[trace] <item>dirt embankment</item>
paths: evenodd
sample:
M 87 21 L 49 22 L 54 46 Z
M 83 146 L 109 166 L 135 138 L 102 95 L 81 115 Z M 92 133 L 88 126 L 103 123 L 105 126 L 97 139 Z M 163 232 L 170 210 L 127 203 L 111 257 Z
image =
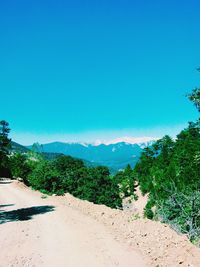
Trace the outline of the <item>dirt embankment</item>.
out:
M 10 184 L 0 184 L 0 203 L 2 224 L 0 226 L 0 233 L 1 237 L 0 242 L 1 251 L 0 256 L 0 267 L 45 266 L 72 267 L 83 266 L 106 266 L 110 267 L 115 266 L 129 267 L 133 266 L 141 267 L 145 266 L 164 267 L 176 267 L 180 266 L 189 267 L 200 267 L 200 250 L 191 244 L 184 235 L 178 235 L 166 225 L 148 220 L 140 219 L 136 219 L 132 213 L 118 210 L 113 210 L 103 205 L 98 205 L 77 199 L 68 194 L 62 197 L 53 196 L 44 198 L 41 193 L 31 190 L 19 182 L 15 182 Z M 9 204 L 12 206 L 4 206 Z
M 161 267 L 176 267 L 180 266 L 187 267 L 200 267 L 200 249 L 191 244 L 185 235 L 179 235 L 167 225 L 146 219 L 139 219 L 131 212 L 127 212 L 118 210 L 114 210 L 104 206 L 105 205 L 96 205 L 87 201 L 82 201 L 75 198 L 69 194 L 67 194 L 62 201 L 66 202 L 66 205 L 71 206 L 75 209 L 77 209 L 109 227 L 115 236 L 116 239 L 129 244 L 134 249 L 139 251 L 148 262 L 148 266 Z M 139 202 L 139 206 L 144 205 Z M 136 209 L 136 214 L 139 212 Z

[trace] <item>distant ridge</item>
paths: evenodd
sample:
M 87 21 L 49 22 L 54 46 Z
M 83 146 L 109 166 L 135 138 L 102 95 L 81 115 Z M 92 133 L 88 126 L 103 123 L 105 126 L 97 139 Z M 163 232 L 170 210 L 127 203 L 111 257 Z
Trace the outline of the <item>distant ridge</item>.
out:
M 138 160 L 141 154 L 143 148 L 147 146 L 152 144 L 153 140 L 148 142 L 145 142 L 137 144 L 132 144 L 125 142 L 121 142 L 113 144 L 98 144 L 74 143 L 54 142 L 40 145 L 40 151 L 44 153 L 60 153 L 65 155 L 69 155 L 73 157 L 83 159 L 95 165 L 97 164 L 102 165 L 108 166 L 111 170 L 116 171 L 123 169 L 129 164 L 133 167 Z M 28 148 L 32 148 L 29 145 Z
M 30 149 L 24 146 L 13 141 L 11 141 L 11 150 L 12 152 L 16 152 L 25 153 L 29 151 Z

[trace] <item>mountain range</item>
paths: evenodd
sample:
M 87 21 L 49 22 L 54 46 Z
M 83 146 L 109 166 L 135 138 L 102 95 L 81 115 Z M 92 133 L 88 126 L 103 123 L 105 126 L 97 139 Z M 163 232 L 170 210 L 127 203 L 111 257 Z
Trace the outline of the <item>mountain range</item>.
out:
M 121 142 L 113 144 L 99 144 L 99 145 L 80 143 L 71 143 L 55 142 L 39 145 L 38 143 L 37 148 L 38 152 L 45 153 L 59 153 L 82 159 L 87 161 L 91 163 L 91 165 L 103 165 L 108 167 L 113 172 L 123 169 L 129 164 L 133 167 L 138 160 L 144 147 L 152 144 L 152 141 L 136 144 L 125 143 L 127 142 Z M 27 148 L 31 148 L 33 146 L 28 146 Z

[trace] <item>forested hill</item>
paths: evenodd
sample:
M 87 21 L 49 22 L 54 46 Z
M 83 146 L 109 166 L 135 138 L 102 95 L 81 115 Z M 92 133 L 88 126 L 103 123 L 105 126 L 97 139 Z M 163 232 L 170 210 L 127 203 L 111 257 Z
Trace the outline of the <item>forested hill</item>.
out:
M 30 151 L 29 148 L 28 148 L 13 141 L 11 141 L 11 151 L 16 152 L 22 152 L 26 153 L 26 152 Z
M 10 151 L 13 153 L 31 153 L 31 149 L 27 148 L 27 147 L 20 144 L 16 142 L 12 141 L 11 140 L 10 147 Z M 52 160 L 64 154 L 61 153 L 57 153 L 53 152 L 55 153 L 45 152 L 39 152 L 44 158 L 48 160 Z

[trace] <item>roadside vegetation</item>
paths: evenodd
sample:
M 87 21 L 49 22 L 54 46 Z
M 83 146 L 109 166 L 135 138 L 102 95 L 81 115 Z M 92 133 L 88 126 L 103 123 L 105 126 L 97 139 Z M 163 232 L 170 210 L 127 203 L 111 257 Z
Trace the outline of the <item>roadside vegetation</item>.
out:
M 199 119 L 195 122 L 189 122 L 188 127 L 180 132 L 177 136 L 176 140 L 174 140 L 168 136 L 165 136 L 161 139 L 157 141 L 150 147 L 145 148 L 140 158 L 133 171 L 134 172 L 134 176 L 138 182 L 143 195 L 148 194 L 148 201 L 143 214 L 150 219 L 160 220 L 170 225 L 178 232 L 186 234 L 191 241 L 200 245 L 200 121 Z M 194 104 L 200 112 L 200 89 L 194 89 L 188 97 Z

